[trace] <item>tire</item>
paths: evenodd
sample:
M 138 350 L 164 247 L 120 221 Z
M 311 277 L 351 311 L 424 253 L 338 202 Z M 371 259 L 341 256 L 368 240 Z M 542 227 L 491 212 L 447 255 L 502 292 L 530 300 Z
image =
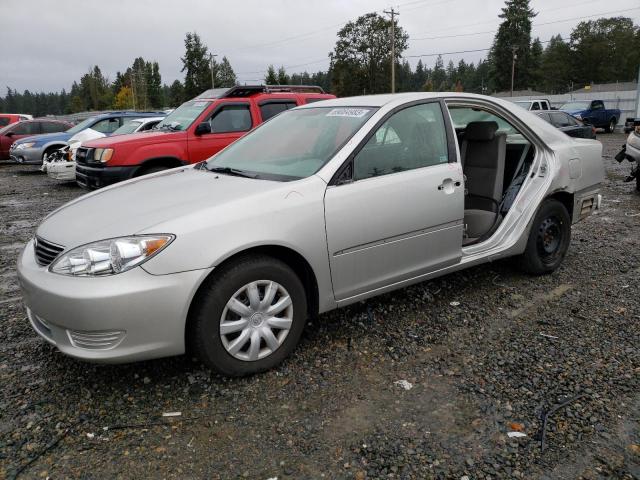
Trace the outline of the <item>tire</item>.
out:
M 614 118 L 612 118 L 609 122 L 609 123 L 605 129 L 606 132 L 609 133 L 613 133 L 615 132 L 615 128 L 617 125 L 617 120 Z
M 42 159 L 43 164 L 45 160 L 51 153 L 52 153 L 60 148 L 64 148 L 60 146 L 56 146 L 58 147 L 50 147 L 46 150 L 43 152 Z
M 162 171 L 170 169 L 168 168 L 170 167 L 160 166 L 152 166 L 154 167 L 145 168 L 135 175 L 137 177 L 143 176 Z
M 186 331 L 188 351 L 196 356 L 203 364 L 227 376 L 245 376 L 271 369 L 283 361 L 294 349 L 298 343 L 306 322 L 307 314 L 307 303 L 305 289 L 300 279 L 288 265 L 272 257 L 261 255 L 245 256 L 223 267 L 202 287 L 194 302 Z M 256 284 L 260 306 L 256 309 L 250 300 L 248 286 Z M 276 310 L 287 303 L 286 295 L 290 300 L 290 304 L 272 316 L 267 314 L 268 310 Z M 270 287 L 276 292 L 270 303 L 264 302 Z M 233 303 L 234 307 L 228 308 L 234 298 L 243 305 Z M 228 329 L 226 334 L 221 330 L 224 324 Z
M 525 251 L 520 258 L 521 268 L 526 272 L 533 275 L 539 275 L 548 274 L 556 270 L 562 262 L 570 245 L 571 233 L 571 221 L 568 211 L 562 203 L 554 199 L 546 199 L 541 205 L 534 218 Z

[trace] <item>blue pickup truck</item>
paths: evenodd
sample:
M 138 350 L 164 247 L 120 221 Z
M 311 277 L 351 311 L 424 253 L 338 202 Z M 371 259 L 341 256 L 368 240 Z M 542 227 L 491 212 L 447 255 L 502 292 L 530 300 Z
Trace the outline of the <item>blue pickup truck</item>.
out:
M 590 124 L 597 128 L 604 128 L 606 132 L 613 133 L 621 115 L 620 109 L 606 109 L 603 100 L 587 100 L 585 101 L 572 101 L 564 104 L 558 109 L 570 114 L 578 119 Z

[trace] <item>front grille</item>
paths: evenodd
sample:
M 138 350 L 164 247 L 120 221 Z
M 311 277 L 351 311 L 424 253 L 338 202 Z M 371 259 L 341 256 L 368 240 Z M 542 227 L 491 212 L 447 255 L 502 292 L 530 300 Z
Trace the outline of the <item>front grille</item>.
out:
M 112 348 L 118 345 L 124 337 L 125 333 L 124 331 L 104 331 L 98 332 L 94 331 L 90 332 L 77 331 L 73 330 L 67 330 L 71 343 L 76 347 L 91 350 L 104 350 Z
M 34 246 L 36 258 L 37 263 L 42 266 L 46 266 L 50 265 L 53 261 L 64 249 L 64 247 L 54 244 L 43 239 L 37 236 L 34 240 Z

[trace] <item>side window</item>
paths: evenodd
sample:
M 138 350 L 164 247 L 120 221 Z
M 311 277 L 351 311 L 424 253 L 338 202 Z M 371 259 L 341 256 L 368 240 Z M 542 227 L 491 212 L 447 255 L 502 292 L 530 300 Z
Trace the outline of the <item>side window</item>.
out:
M 120 123 L 118 118 L 110 118 L 99 121 L 92 126 L 90 128 L 104 134 L 111 134 L 120 127 Z
M 260 109 L 262 120 L 265 121 L 282 112 L 289 109 L 293 108 L 297 106 L 296 102 L 292 100 L 288 102 L 268 102 L 260 105 Z
M 548 102 L 544 101 L 542 102 L 541 103 L 541 109 L 544 110 L 550 110 L 550 108 Z
M 532 106 L 532 110 L 540 110 L 540 106 L 538 102 L 533 102 Z
M 565 117 L 566 120 L 568 125 L 571 126 L 575 126 L 579 125 L 579 124 L 575 118 L 573 116 L 566 114 Z
M 548 113 L 542 113 L 538 114 L 539 117 L 548 122 L 551 123 L 551 121 L 550 117 Z
M 561 113 L 553 113 L 551 114 L 552 118 L 552 121 L 553 125 L 560 128 L 561 127 L 566 127 L 570 125 L 568 121 L 568 117 L 565 115 Z
M 604 109 L 604 105 L 602 101 L 593 101 L 591 107 L 592 110 L 599 110 Z
M 20 122 L 12 131 L 17 135 L 33 135 L 41 133 L 40 130 L 40 122 Z
M 448 162 L 448 155 L 446 130 L 442 112 L 439 103 L 429 103 L 406 108 L 394 114 L 375 132 L 354 159 L 354 168 L 353 177 L 355 181 L 373 177 L 446 163 Z
M 252 126 L 252 122 L 249 104 L 245 105 L 227 105 L 218 110 L 210 120 L 211 129 L 212 133 L 221 133 L 242 132 L 249 131 Z
M 0 117 L 0 127 L 5 127 L 3 126 L 9 125 L 10 121 L 11 120 L 7 117 Z
M 42 122 L 42 132 L 45 133 L 54 133 L 61 132 L 67 129 L 67 127 L 65 124 L 53 122 Z

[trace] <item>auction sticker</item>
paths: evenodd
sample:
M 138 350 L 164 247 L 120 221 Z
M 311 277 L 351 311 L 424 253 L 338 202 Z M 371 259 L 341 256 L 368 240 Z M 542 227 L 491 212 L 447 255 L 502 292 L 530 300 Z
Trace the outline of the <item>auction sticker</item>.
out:
M 348 108 L 334 108 L 325 116 L 330 117 L 341 117 L 362 118 L 370 112 L 370 109 Z

